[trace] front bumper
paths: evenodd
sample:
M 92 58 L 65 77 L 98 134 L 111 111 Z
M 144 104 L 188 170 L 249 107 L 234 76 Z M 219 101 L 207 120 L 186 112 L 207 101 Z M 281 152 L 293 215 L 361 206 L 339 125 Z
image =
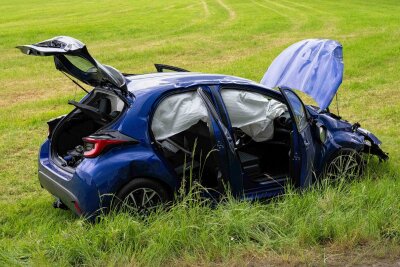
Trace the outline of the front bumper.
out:
M 381 161 L 385 161 L 389 159 L 388 153 L 383 151 L 380 146 L 381 145 L 381 141 L 373 134 L 367 130 L 359 127 L 357 127 L 356 129 L 357 133 L 361 134 L 365 138 L 364 145 L 364 152 L 378 156 L 378 157 Z M 359 124 L 355 125 L 359 126 Z
M 92 215 L 100 209 L 100 199 L 96 185 L 94 184 L 92 180 L 88 181 L 78 176 L 76 172 L 72 173 L 64 170 L 56 165 L 50 158 L 49 149 L 50 145 L 50 141 L 46 139 L 46 142 L 41 146 L 39 154 L 38 171 L 38 175 L 41 186 L 54 196 L 59 199 L 72 211 L 77 215 L 86 217 Z

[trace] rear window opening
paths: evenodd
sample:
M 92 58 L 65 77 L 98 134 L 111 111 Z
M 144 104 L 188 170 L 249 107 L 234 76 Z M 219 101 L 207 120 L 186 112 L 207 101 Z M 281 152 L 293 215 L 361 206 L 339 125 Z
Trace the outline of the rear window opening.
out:
M 211 124 L 208 111 L 203 101 L 196 91 L 187 92 L 174 94 L 167 97 L 158 105 L 152 118 L 151 128 L 156 143 L 161 150 L 163 155 L 178 177 L 188 176 L 191 168 L 192 170 L 193 179 L 201 181 L 202 185 L 208 188 L 218 188 L 218 184 L 219 170 L 217 154 L 215 148 L 214 139 L 211 133 Z
M 117 96 L 111 92 L 99 89 L 95 89 L 86 100 L 81 103 L 73 101 L 68 102 L 77 108 L 60 121 L 51 137 L 52 149 L 52 159 L 58 166 L 73 170 L 81 163 L 84 158 L 83 154 L 85 150 L 82 138 L 86 137 L 100 130 L 105 128 L 118 118 L 123 112 L 125 108 L 125 103 Z

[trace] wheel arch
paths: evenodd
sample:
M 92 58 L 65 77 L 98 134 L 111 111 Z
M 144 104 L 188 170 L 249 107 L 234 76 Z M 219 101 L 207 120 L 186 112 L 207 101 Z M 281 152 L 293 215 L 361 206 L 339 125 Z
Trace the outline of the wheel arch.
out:
M 318 160 L 315 162 L 316 170 L 316 176 L 319 177 L 323 174 L 326 166 L 339 154 L 343 151 L 355 151 L 359 153 L 363 151 L 364 147 L 364 138 L 352 132 L 339 131 L 332 133 L 331 138 L 328 139 L 324 145 L 320 145 L 320 150 L 319 155 L 316 159 Z
M 144 176 L 137 176 L 133 177 L 124 181 L 125 182 L 120 184 L 115 192 L 116 195 L 127 185 L 131 182 L 136 179 L 146 179 L 153 180 L 165 188 L 168 193 L 169 197 L 172 198 L 174 194 L 176 188 L 175 188 L 166 182 L 161 179 L 156 177 Z

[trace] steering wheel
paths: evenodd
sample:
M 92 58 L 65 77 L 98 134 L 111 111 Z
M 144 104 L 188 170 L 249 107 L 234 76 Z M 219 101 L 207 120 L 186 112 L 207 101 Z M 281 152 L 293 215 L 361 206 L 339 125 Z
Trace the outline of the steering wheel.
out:
M 110 121 L 111 117 L 110 116 L 106 114 L 102 114 L 97 108 L 71 100 L 69 100 L 68 103 L 69 104 L 74 106 L 80 110 L 86 115 L 88 116 L 97 122 L 104 124 Z

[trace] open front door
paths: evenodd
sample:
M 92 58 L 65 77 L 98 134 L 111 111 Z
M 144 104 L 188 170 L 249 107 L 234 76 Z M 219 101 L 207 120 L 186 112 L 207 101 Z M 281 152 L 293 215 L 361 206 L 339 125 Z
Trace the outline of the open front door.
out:
M 221 121 L 218 114 L 209 97 L 205 91 L 208 89 L 200 87 L 197 91 L 200 96 L 206 105 L 210 115 L 210 119 L 211 123 L 212 133 L 214 136 L 218 153 L 219 165 L 222 177 L 225 182 L 228 182 L 232 193 L 235 196 L 241 196 L 243 193 L 243 179 L 241 165 L 239 160 L 236 155 L 234 141 L 228 130 Z
M 291 165 L 293 178 L 298 179 L 298 186 L 305 187 L 311 184 L 314 170 L 313 166 L 315 154 L 315 150 L 312 135 L 311 126 L 308 118 L 308 114 L 300 98 L 289 88 L 279 88 L 282 94 L 285 98 L 288 104 L 289 111 L 294 122 L 292 138 L 293 145 L 292 146 L 291 157 L 292 163 Z

